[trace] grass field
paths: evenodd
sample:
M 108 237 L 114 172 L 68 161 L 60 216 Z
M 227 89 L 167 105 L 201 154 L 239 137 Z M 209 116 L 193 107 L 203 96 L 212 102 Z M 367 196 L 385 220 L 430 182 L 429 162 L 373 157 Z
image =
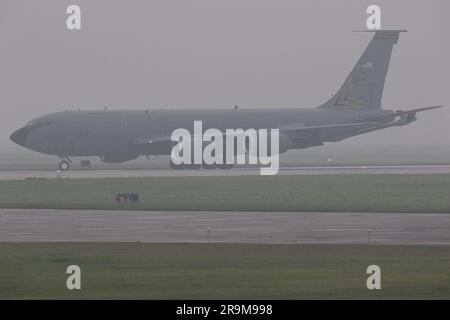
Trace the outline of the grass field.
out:
M 321 176 L 244 176 L 236 177 L 165 177 L 141 178 L 72 179 L 33 180 L 13 181 L 0 181 L 0 208 L 49 208 L 72 209 L 125 209 L 148 210 L 252 210 L 275 211 L 334 211 L 363 212 L 450 212 L 450 175 L 331 175 Z M 117 205 L 112 196 L 119 192 L 140 192 L 141 203 L 137 205 Z
M 0 243 L 0 299 L 45 298 L 114 298 L 183 299 L 288 299 L 311 298 L 450 298 L 450 247 L 387 246 L 295 245 L 167 244 L 112 243 L 108 244 L 90 243 L 16 244 Z M 369 291 L 366 287 L 366 267 L 373 264 L 381 267 L 381 290 Z M 73 264 L 81 268 L 81 290 L 66 290 L 66 267 Z

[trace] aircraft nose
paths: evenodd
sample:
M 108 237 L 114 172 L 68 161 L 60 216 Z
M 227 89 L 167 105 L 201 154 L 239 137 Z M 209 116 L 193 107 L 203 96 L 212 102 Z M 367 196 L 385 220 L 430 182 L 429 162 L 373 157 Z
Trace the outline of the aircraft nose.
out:
M 28 131 L 27 128 L 23 127 L 24 128 L 21 128 L 12 133 L 10 137 L 11 141 L 12 141 L 17 144 L 23 146 L 25 145 L 26 141 L 27 134 L 29 133 L 29 129 Z

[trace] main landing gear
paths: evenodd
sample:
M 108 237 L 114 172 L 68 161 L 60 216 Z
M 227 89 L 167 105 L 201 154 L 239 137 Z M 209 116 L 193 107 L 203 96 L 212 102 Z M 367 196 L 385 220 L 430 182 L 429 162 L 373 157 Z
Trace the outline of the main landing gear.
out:
M 203 163 L 202 165 L 200 164 L 185 164 L 177 165 L 170 161 L 169 164 L 172 169 L 179 169 L 177 170 L 184 169 L 190 169 L 192 170 L 199 169 L 202 167 L 205 169 L 230 169 L 234 166 L 231 164 L 214 165 L 210 165 Z

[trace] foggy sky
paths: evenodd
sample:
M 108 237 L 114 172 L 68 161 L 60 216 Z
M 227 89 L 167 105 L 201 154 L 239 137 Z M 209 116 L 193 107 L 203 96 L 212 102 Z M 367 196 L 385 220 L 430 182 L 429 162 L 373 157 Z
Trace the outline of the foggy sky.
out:
M 20 148 L 9 141 L 10 133 L 36 116 L 51 112 L 74 109 L 125 109 L 169 107 L 174 108 L 232 108 L 236 103 L 242 108 L 287 106 L 314 107 L 328 99 L 340 86 L 370 40 L 371 34 L 350 32 L 365 29 L 366 9 L 369 4 L 379 4 L 382 10 L 382 27 L 408 29 L 400 38 L 394 49 L 383 98 L 383 107 L 395 110 L 434 105 L 450 105 L 450 2 L 446 0 L 436 1 L 380 1 L 342 0 L 338 1 L 260 0 L 160 0 L 156 1 L 66 0 L 1 0 L 0 6 L 0 147 L 3 153 Z M 450 109 L 420 114 L 417 122 L 406 127 L 393 128 L 350 139 L 344 143 L 348 145 L 385 145 L 450 146 Z M 82 11 L 82 31 L 70 31 L 65 27 L 66 9 L 69 4 L 78 4 Z

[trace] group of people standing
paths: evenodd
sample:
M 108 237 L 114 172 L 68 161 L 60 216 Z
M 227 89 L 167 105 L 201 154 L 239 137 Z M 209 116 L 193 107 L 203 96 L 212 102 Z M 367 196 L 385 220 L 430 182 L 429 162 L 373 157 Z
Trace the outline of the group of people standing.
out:
M 131 203 L 136 204 L 134 203 L 139 203 L 139 193 L 132 193 L 129 192 L 125 193 L 121 193 L 115 194 L 115 199 L 117 204 L 120 204 L 125 203 L 123 204 Z

